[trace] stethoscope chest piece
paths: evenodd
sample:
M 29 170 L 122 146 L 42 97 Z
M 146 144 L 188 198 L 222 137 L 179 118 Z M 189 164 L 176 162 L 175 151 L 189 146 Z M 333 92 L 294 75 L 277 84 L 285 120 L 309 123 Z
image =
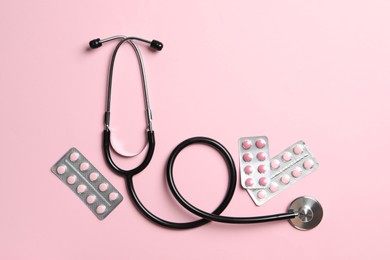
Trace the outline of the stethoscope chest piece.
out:
M 307 196 L 303 196 L 296 199 L 291 203 L 288 210 L 300 213 L 296 217 L 288 220 L 293 227 L 300 230 L 309 230 L 314 228 L 321 222 L 323 215 L 323 210 L 321 204 L 316 200 Z

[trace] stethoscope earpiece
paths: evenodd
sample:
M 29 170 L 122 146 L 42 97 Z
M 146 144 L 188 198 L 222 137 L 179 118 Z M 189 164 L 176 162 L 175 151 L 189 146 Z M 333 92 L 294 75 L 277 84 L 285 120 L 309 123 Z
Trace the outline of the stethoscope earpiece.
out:
M 163 43 L 160 43 L 162 42 L 156 40 L 152 40 L 152 43 L 151 41 L 150 47 L 158 51 L 161 51 L 163 47 Z
M 94 39 L 89 42 L 89 44 L 90 48 L 94 49 L 98 48 L 102 46 L 102 43 L 100 42 L 100 38 L 96 38 L 98 39 Z

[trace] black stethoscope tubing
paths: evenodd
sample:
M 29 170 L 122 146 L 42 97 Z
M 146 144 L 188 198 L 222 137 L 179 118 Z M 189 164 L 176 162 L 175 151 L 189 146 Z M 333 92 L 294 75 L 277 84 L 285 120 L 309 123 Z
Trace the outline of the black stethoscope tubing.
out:
M 147 167 L 151 160 L 154 152 L 155 144 L 154 132 L 152 128 L 151 119 L 151 111 L 149 105 L 144 68 L 140 51 L 133 41 L 138 40 L 150 44 L 151 47 L 157 50 L 161 50 L 163 45 L 159 42 L 154 40 L 150 42 L 146 40 L 134 37 L 116 36 L 102 40 L 98 39 L 90 41 L 91 48 L 95 48 L 99 47 L 105 42 L 117 39 L 122 39 L 117 45 L 112 56 L 109 75 L 109 81 L 107 101 L 107 108 L 105 114 L 105 128 L 103 134 L 103 149 L 105 158 L 110 168 L 119 175 L 125 177 L 128 191 L 131 199 L 139 211 L 148 219 L 157 224 L 168 228 L 177 229 L 188 229 L 201 226 L 211 221 L 234 224 L 249 224 L 266 222 L 280 220 L 292 219 L 300 214 L 295 211 L 291 211 L 284 213 L 265 216 L 251 217 L 233 217 L 220 215 L 230 202 L 233 196 L 237 182 L 236 169 L 233 158 L 227 149 L 221 144 L 215 140 L 207 137 L 196 137 L 190 138 L 180 143 L 172 152 L 169 157 L 166 170 L 166 177 L 169 188 L 176 200 L 186 209 L 202 219 L 189 222 L 185 222 L 181 223 L 168 221 L 158 217 L 148 210 L 142 203 L 136 193 L 133 181 L 133 177 Z M 126 42 L 130 43 L 136 53 L 141 70 L 148 124 L 147 132 L 148 144 L 148 151 L 142 163 L 133 169 L 129 170 L 122 169 L 115 164 L 111 156 L 110 149 L 111 144 L 110 139 L 110 131 L 109 127 L 112 78 L 115 59 L 118 49 Z M 178 155 L 183 149 L 192 144 L 200 144 L 207 145 L 217 150 L 224 159 L 227 165 L 229 176 L 228 187 L 222 201 L 214 211 L 210 213 L 204 211 L 194 206 L 183 197 L 175 184 L 173 173 L 174 163 Z

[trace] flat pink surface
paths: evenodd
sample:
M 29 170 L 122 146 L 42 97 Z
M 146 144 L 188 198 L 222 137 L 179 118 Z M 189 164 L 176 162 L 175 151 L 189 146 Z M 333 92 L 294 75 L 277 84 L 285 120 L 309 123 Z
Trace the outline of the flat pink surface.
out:
M 271 1 L 181 1 L 177 0 L 157 1 L 48 1 L 2 1 L 0 5 L 1 40 L 0 45 L 0 118 L 1 122 L 0 259 L 317 259 L 389 259 L 390 222 L 389 217 L 390 78 L 390 0 Z M 320 163 L 319 169 L 262 206 L 256 207 L 246 192 L 238 184 L 233 200 L 223 214 L 231 216 L 254 216 L 284 212 L 291 201 L 302 194 L 318 198 L 324 209 L 324 219 L 317 228 L 305 233 L 292 228 L 286 221 L 253 225 L 231 225 L 214 223 L 192 230 L 181 231 L 167 230 L 151 223 L 139 214 L 127 196 L 124 180 L 112 172 L 105 163 L 101 149 L 108 65 L 115 43 L 108 43 L 98 50 L 88 50 L 88 43 L 90 39 L 108 36 L 123 34 L 161 40 L 165 45 L 163 51 L 155 53 L 140 45 L 145 62 L 157 142 L 154 158 L 148 168 L 135 178 L 136 190 L 146 206 L 159 216 L 174 221 L 185 221 L 196 219 L 177 204 L 168 190 L 164 173 L 166 161 L 173 148 L 184 139 L 200 135 L 215 138 L 226 146 L 238 162 L 237 139 L 244 136 L 265 135 L 269 137 L 271 157 L 298 140 L 304 140 Z M 112 129 L 116 148 L 131 153 L 138 153 L 145 144 L 143 102 L 136 59 L 130 47 L 126 46 L 119 51 L 113 84 Z M 78 148 L 117 188 L 126 198 L 104 221 L 99 221 L 77 197 L 50 172 L 50 167 L 72 146 Z M 227 182 L 226 167 L 216 152 L 204 146 L 194 145 L 179 155 L 175 168 L 176 183 L 189 201 L 206 210 L 212 210 L 221 201 Z M 135 166 L 138 160 L 117 159 L 123 167 Z

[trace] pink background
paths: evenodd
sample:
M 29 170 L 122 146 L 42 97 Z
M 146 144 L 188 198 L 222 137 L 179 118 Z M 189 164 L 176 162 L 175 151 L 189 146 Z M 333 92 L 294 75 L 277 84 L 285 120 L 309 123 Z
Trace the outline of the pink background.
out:
M 257 258 L 288 259 L 389 259 L 388 243 L 390 230 L 388 192 L 390 179 L 388 170 L 390 90 L 390 2 L 386 0 L 272 1 L 181 1 L 177 0 L 157 1 L 38 1 L 2 1 L 0 5 L 0 59 L 1 174 L 0 259 L 232 259 Z M 106 92 L 107 69 L 114 42 L 91 52 L 87 47 L 90 39 L 122 34 L 161 40 L 165 45 L 163 52 L 155 53 L 141 46 L 146 67 L 157 142 L 155 155 L 149 167 L 135 179 L 136 190 L 144 204 L 159 216 L 174 221 L 185 221 L 196 219 L 178 206 L 167 189 L 164 172 L 166 160 L 174 147 L 184 139 L 199 135 L 215 138 L 226 146 L 238 162 L 237 139 L 242 136 L 265 135 L 269 136 L 271 157 L 297 140 L 304 140 L 320 163 L 319 169 L 261 207 L 256 207 L 244 190 L 238 186 L 232 202 L 223 214 L 233 216 L 253 216 L 284 212 L 291 201 L 302 194 L 318 198 L 324 209 L 323 222 L 315 229 L 304 233 L 295 229 L 285 222 L 241 226 L 213 223 L 194 230 L 178 231 L 164 229 L 151 223 L 141 216 L 129 200 L 123 179 L 111 172 L 104 162 L 101 146 Z M 72 146 L 77 147 L 126 197 L 114 212 L 103 221 L 99 221 L 77 197 L 50 172 L 50 167 Z M 129 47 L 124 47 L 119 53 L 114 81 L 112 129 L 123 149 L 134 152 L 141 149 L 145 139 L 141 88 L 134 55 Z M 227 182 L 226 168 L 221 159 L 211 148 L 194 145 L 179 156 L 175 170 L 178 186 L 189 201 L 206 210 L 211 210 L 221 201 Z M 136 165 L 136 161 L 120 160 L 122 166 Z

